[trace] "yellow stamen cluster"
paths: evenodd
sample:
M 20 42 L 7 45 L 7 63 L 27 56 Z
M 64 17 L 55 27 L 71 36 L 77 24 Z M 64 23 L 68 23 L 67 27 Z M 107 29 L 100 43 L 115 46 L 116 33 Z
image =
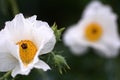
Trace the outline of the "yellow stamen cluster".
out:
M 16 44 L 19 45 L 19 55 L 24 65 L 25 66 L 26 66 L 33 61 L 34 58 L 36 54 L 37 50 L 37 49 L 33 42 L 29 40 L 22 40 Z
M 101 25 L 100 25 L 96 23 L 91 23 L 87 25 L 85 29 L 85 38 L 89 41 L 94 42 L 98 41 L 101 37 L 103 33 L 103 29 L 102 29 Z

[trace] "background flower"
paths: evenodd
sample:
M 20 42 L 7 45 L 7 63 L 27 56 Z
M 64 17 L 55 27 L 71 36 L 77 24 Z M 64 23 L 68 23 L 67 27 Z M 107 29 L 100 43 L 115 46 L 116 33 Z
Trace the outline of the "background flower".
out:
M 73 28 L 67 29 L 69 30 L 65 33 L 64 40 L 66 44 L 67 45 L 71 48 L 73 52 L 82 54 L 85 49 L 83 48 L 91 47 L 97 50 L 99 54 L 99 55 L 103 55 L 107 57 L 113 57 L 118 55 L 118 51 L 120 47 L 120 41 L 117 29 L 117 18 L 116 14 L 112 12 L 111 8 L 108 6 L 104 5 L 97 1 L 93 1 L 87 6 L 83 14 L 83 15 L 82 19 L 75 25 L 71 27 Z M 113 38 L 111 41 L 111 37 Z

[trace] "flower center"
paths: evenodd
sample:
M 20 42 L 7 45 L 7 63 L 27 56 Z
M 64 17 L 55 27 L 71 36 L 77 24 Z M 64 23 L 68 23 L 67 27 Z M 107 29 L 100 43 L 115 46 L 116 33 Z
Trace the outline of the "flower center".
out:
M 31 63 L 35 56 L 37 51 L 37 49 L 33 42 L 29 40 L 22 40 L 16 44 L 19 45 L 19 54 L 22 61 L 25 66 L 26 66 L 30 63 Z
M 101 37 L 103 33 L 103 31 L 101 25 L 100 25 L 96 23 L 92 23 L 88 25 L 87 24 L 85 31 L 85 38 L 88 40 L 92 42 L 94 42 L 98 41 Z

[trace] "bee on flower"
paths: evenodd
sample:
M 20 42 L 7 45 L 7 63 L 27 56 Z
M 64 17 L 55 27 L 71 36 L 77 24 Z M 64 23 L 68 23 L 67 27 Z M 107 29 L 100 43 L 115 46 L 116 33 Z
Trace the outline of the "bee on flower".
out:
M 97 52 L 98 54 L 107 57 L 116 57 L 118 55 L 118 51 L 120 47 L 120 41 L 119 36 L 117 30 L 117 15 L 112 11 L 111 7 L 107 5 L 103 5 L 101 2 L 97 1 L 93 1 L 87 6 L 83 13 L 82 18 L 77 24 L 73 25 L 65 32 L 64 37 L 64 43 L 68 46 L 70 47 L 71 51 L 72 51 L 77 54 L 81 54 L 88 49 L 88 47 L 94 48 Z
M 24 18 L 23 14 L 17 14 L 13 20 L 11 21 L 6 22 L 5 27 L 5 28 L 0 31 L 0 66 L 0 71 L 3 72 L 12 71 L 11 73 L 12 77 L 15 77 L 17 74 L 28 75 L 32 68 L 44 69 L 42 70 L 46 71 L 51 68 L 49 66 L 49 65 L 44 62 L 45 61 L 40 60 L 38 56 L 45 54 L 49 52 L 54 48 L 55 42 L 56 42 L 54 33 L 50 27 L 47 22 L 39 21 L 41 20 L 36 20 L 36 15 L 28 18 Z

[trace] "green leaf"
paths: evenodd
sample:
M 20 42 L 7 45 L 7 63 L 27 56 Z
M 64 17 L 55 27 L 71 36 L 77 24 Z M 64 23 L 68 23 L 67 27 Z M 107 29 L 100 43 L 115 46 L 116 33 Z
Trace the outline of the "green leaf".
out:
M 61 40 L 60 38 L 62 33 L 65 29 L 64 27 L 60 29 L 58 29 L 58 27 L 55 22 L 52 27 L 52 31 L 53 30 L 56 37 L 57 42 L 58 41 L 62 41 Z

